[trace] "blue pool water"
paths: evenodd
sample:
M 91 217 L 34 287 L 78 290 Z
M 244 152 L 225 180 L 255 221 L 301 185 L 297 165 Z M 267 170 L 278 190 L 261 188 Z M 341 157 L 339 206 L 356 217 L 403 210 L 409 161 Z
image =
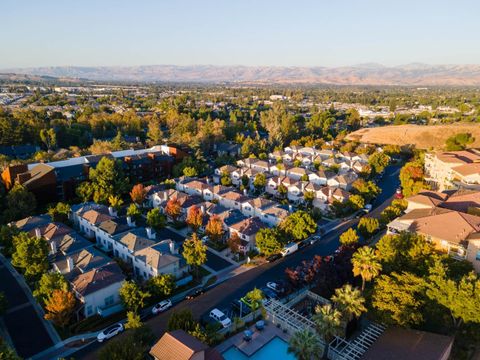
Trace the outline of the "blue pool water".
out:
M 244 354 L 234 346 L 230 348 L 222 354 L 226 360 L 268 360 L 272 359 L 279 360 L 295 360 L 295 355 L 287 353 L 288 345 L 285 341 L 277 337 L 275 337 L 269 342 L 256 352 L 250 357 L 249 357 Z

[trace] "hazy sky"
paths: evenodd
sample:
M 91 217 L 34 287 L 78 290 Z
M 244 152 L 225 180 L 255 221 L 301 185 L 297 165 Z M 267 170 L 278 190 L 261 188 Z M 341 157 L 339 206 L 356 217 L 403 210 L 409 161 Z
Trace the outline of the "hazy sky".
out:
M 372 62 L 394 65 L 416 62 L 436 64 L 445 63 L 480 64 L 480 0 L 311 0 L 169 0 L 129 0 L 0 0 L 0 68 L 61 65 L 111 65 L 188 64 L 246 65 L 337 66 Z

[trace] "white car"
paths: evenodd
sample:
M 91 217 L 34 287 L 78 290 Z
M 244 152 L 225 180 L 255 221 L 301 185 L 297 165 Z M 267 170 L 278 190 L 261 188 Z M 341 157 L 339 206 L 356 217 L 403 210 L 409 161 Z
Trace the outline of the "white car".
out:
M 165 311 L 171 307 L 172 307 L 172 304 L 171 300 L 167 299 L 160 302 L 153 306 L 152 311 L 152 312 L 155 316 L 157 314 Z
M 210 317 L 213 319 L 217 321 L 225 328 L 229 327 L 231 324 L 231 319 L 226 316 L 223 312 L 216 308 L 210 312 Z
M 318 235 L 315 235 L 311 237 L 310 240 L 310 244 L 313 244 L 320 240 L 322 238 Z
M 276 292 L 279 292 L 280 290 L 280 285 L 278 283 L 272 282 L 267 282 L 266 287 Z
M 124 329 L 123 325 L 121 323 L 117 323 L 105 329 L 97 335 L 97 340 L 98 342 L 102 342 L 111 338 L 117 335 L 123 331 Z
M 204 243 L 204 244 L 208 242 L 209 241 L 209 237 L 207 236 L 203 236 L 201 239 L 202 243 Z

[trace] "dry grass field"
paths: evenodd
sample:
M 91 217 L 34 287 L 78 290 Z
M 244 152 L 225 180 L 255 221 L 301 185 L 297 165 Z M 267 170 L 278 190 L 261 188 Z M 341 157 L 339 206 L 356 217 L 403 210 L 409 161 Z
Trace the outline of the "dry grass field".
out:
M 443 148 L 445 143 L 446 139 L 453 135 L 460 133 L 471 133 L 476 141 L 469 147 L 480 147 L 480 124 L 462 123 L 457 124 L 424 126 L 418 125 L 407 125 L 389 126 L 374 128 L 366 128 L 358 130 L 348 135 L 347 139 L 365 143 L 403 145 L 413 145 L 417 148 L 422 149 L 428 149 L 432 148 L 439 149 Z

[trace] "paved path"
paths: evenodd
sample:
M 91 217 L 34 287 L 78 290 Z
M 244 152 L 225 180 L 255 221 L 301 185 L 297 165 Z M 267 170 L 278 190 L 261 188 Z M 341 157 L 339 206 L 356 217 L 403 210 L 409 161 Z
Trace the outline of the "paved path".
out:
M 33 297 L 29 288 L 20 274 L 15 270 L 4 256 L 0 254 L 0 291 L 4 292 L 8 302 L 8 307 L 0 325 L 4 325 L 9 336 L 10 341 L 20 356 L 25 358 L 33 355 L 61 341 L 61 340 L 51 323 L 45 320 L 43 310 Z

